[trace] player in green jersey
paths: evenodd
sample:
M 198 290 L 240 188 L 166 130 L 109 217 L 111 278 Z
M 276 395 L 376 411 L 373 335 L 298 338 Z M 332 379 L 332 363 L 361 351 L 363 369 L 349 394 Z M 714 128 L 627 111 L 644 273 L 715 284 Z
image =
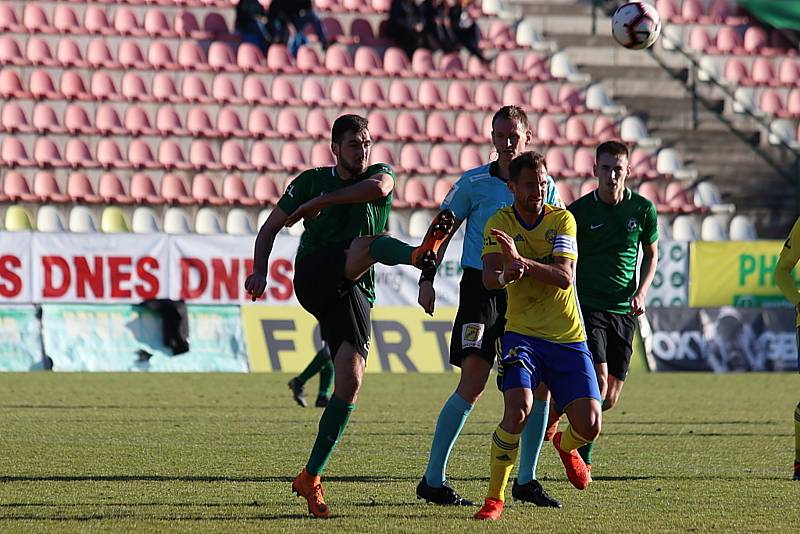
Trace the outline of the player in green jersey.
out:
M 598 181 L 597 189 L 573 202 L 568 208 L 575 218 L 577 225 L 577 237 L 580 260 L 577 264 L 576 284 L 589 347 L 594 359 L 604 410 L 609 410 L 617 404 L 628 372 L 637 317 L 645 311 L 646 295 L 654 277 L 657 261 L 657 216 L 655 204 L 625 187 L 630 172 L 628 147 L 620 142 L 610 141 L 597 146 L 594 173 Z M 593 443 L 579 449 L 587 465 L 591 469 Z M 636 269 L 640 245 L 642 249 L 642 260 L 637 283 Z
M 800 293 L 792 275 L 792 271 L 800 259 L 800 218 L 795 223 L 781 251 L 775 273 L 775 280 L 787 300 L 794 306 L 797 313 L 798 340 L 800 340 Z M 794 413 L 795 447 L 794 472 L 793 479 L 800 482 L 800 401 L 796 407 Z M 800 357 L 797 364 L 800 371 Z
M 305 230 L 302 235 L 295 260 L 294 289 L 299 303 L 318 320 L 322 339 L 327 343 L 334 361 L 334 392 L 320 419 L 318 434 L 306 466 L 293 482 L 292 490 L 307 500 L 309 512 L 316 517 L 327 518 L 331 512 L 324 500 L 320 477 L 354 410 L 363 379 L 370 339 L 370 311 L 375 298 L 374 264 L 378 262 L 389 265 L 405 264 L 428 269 L 434 268 L 438 250 L 453 230 L 454 217 L 451 211 L 443 211 L 436 216 L 420 246 L 413 247 L 384 233 L 391 206 L 394 175 L 391 166 L 381 163 L 368 166 L 371 142 L 366 119 L 355 115 L 343 115 L 333 123 L 331 147 L 337 166 L 312 169 L 300 174 L 290 185 L 260 230 L 255 242 L 253 272 L 246 280 L 245 287 L 255 301 L 265 290 L 268 260 L 275 237 L 282 227 L 292 225 L 303 219 Z

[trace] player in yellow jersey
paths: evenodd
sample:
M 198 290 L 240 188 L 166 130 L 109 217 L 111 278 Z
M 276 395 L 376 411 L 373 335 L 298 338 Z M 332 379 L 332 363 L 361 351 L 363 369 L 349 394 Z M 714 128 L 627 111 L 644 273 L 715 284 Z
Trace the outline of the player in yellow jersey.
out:
M 800 218 L 795 223 L 781 251 L 775 274 L 776 281 L 786 299 L 795 306 L 798 317 L 797 321 L 799 346 L 800 350 L 800 292 L 792 276 L 792 271 L 800 259 Z M 794 473 L 793 480 L 800 480 L 800 401 L 796 407 L 794 413 L 795 445 Z M 800 355 L 798 361 L 798 369 L 800 372 Z
M 554 435 L 553 442 L 574 486 L 584 490 L 591 480 L 587 468 L 576 449 L 592 441 L 599 435 L 601 427 L 600 394 L 591 354 L 588 349 L 573 282 L 577 257 L 576 224 L 573 215 L 566 210 L 544 203 L 547 180 L 547 172 L 542 154 L 527 151 L 511 161 L 509 169 L 509 186 L 514 196 L 514 205 L 498 210 L 487 222 L 484 231 L 483 264 L 482 279 L 487 289 L 507 288 L 508 301 L 505 332 L 501 338 L 502 356 L 499 365 L 498 386 L 504 396 L 504 417 L 492 436 L 489 490 L 483 506 L 475 515 L 476 519 L 497 520 L 502 513 L 506 486 L 518 452 L 520 436 L 532 408 L 534 389 L 542 382 L 547 385 L 556 404 L 563 406 L 570 423 L 565 432 Z

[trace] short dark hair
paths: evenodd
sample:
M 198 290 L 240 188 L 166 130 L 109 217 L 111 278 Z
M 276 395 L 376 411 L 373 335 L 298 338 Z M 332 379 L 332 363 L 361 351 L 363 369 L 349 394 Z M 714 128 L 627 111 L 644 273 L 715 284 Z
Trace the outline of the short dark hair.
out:
M 537 173 L 540 169 L 544 169 L 547 173 L 545 158 L 541 153 L 533 151 L 527 151 L 517 156 L 510 162 L 509 169 L 509 177 L 512 182 L 517 182 L 523 169 L 530 169 Z
M 493 117 L 492 122 L 492 129 L 495 123 L 498 118 L 502 118 L 518 122 L 524 126 L 525 130 L 529 130 L 529 121 L 526 112 L 518 106 L 508 105 L 500 108 Z
M 349 132 L 359 133 L 363 131 L 368 131 L 368 122 L 366 118 L 353 114 L 347 114 L 339 117 L 335 120 L 332 126 L 331 139 L 333 143 L 339 144 L 346 133 Z
M 612 156 L 624 156 L 629 159 L 630 155 L 627 145 L 619 141 L 612 140 L 604 142 L 596 147 L 596 160 L 603 154 L 608 154 Z

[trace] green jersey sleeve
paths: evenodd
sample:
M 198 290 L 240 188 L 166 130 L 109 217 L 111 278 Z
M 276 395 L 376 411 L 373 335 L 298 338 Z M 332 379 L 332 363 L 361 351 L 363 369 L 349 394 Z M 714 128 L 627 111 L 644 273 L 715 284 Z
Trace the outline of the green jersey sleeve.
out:
M 278 207 L 287 214 L 291 214 L 302 204 L 311 198 L 310 186 L 311 184 L 311 175 L 307 170 L 298 176 L 289 184 L 284 193 L 277 203 Z
M 648 206 L 644 218 L 642 230 L 640 237 L 640 242 L 645 245 L 649 245 L 658 240 L 658 229 L 657 214 L 655 206 L 652 202 L 648 200 Z

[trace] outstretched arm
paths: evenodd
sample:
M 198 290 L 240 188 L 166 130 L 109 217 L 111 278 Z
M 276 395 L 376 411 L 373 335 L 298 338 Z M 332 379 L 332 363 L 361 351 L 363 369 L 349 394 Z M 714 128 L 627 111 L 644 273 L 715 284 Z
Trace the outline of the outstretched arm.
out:
M 259 231 L 255 242 L 254 251 L 253 273 L 248 276 L 245 282 L 245 288 L 250 295 L 253 302 L 262 295 L 266 288 L 266 280 L 268 261 L 274 242 L 276 236 L 283 226 L 287 218 L 287 214 L 279 207 L 276 206 L 262 226 Z

